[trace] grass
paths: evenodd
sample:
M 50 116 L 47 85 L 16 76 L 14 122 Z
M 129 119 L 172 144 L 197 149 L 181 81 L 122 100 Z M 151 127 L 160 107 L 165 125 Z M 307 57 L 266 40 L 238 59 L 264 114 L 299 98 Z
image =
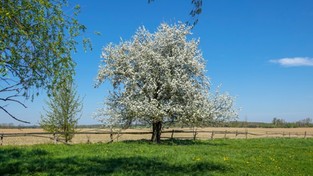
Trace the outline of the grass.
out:
M 23 146 L 4 146 L 0 147 L 0 175 L 311 175 L 313 172 L 313 139 L 282 139 L 234 139 L 206 141 L 175 140 L 171 141 L 163 141 L 161 145 L 152 144 L 146 141 L 127 141 L 108 144 L 43 145 Z

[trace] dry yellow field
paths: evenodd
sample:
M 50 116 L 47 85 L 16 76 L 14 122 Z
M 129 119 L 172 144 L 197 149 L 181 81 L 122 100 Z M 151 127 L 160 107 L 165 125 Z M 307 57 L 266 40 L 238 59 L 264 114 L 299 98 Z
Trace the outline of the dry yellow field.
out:
M 224 138 L 250 138 L 273 137 L 293 137 L 304 138 L 313 137 L 313 128 L 201 128 L 197 129 L 198 133 L 196 137 L 203 140 L 207 139 Z M 53 135 L 49 134 L 35 134 L 31 135 L 28 133 L 36 133 L 45 132 L 41 129 L 0 129 L 0 139 L 2 134 L 4 137 L 0 141 L 0 145 L 27 145 L 49 143 L 54 143 Z M 96 143 L 100 142 L 105 143 L 110 142 L 110 134 L 76 134 L 74 138 L 72 139 L 72 143 Z M 114 135 L 113 137 L 115 141 L 119 140 L 133 140 L 148 139 L 152 136 L 149 134 L 121 134 L 119 135 Z M 186 128 L 177 128 L 173 130 L 182 130 L 191 132 L 189 133 L 174 133 L 173 136 L 175 138 L 183 138 L 181 139 L 193 138 L 192 129 Z M 85 129 L 78 129 L 79 132 L 97 132 L 110 131 L 107 129 Z M 150 129 L 127 129 L 122 132 L 148 132 Z M 168 133 L 162 133 L 162 137 L 166 138 L 170 138 L 172 135 L 171 131 Z M 17 136 L 9 136 L 5 134 L 11 134 L 13 133 L 20 133 L 21 135 Z M 170 131 L 174 129 L 164 129 L 164 131 Z M 22 135 L 21 133 L 26 134 Z

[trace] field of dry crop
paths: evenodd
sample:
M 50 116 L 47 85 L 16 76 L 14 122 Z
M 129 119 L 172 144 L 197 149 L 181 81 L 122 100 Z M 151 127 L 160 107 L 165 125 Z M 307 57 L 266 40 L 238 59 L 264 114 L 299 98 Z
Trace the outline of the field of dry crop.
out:
M 313 138 L 313 128 L 198 128 L 196 138 L 204 140 L 206 139 L 225 138 L 245 138 L 284 137 Z M 41 129 L 0 129 L 0 138 L 2 135 L 2 139 L 0 139 L 0 145 L 27 145 L 49 143 L 54 143 L 53 136 L 52 134 L 39 134 L 45 131 Z M 110 141 L 110 134 L 93 134 L 91 133 L 107 132 L 110 130 L 106 129 L 89 129 L 86 128 L 77 130 L 81 133 L 88 133 L 86 134 L 76 134 L 71 143 L 97 143 L 99 142 L 106 143 Z M 169 138 L 171 137 L 183 139 L 192 139 L 193 137 L 192 129 L 186 128 L 175 128 L 181 133 L 177 132 L 172 133 L 172 129 L 163 129 L 169 133 L 163 133 L 162 136 L 164 138 Z M 113 135 L 114 141 L 121 140 L 132 140 L 149 139 L 151 135 L 149 134 L 121 134 L 117 135 Z M 127 129 L 122 132 L 149 132 L 149 129 Z M 31 133 L 40 133 L 38 134 L 29 134 Z M 182 131 L 188 132 L 183 134 Z M 17 135 L 11 135 L 13 134 L 19 134 Z

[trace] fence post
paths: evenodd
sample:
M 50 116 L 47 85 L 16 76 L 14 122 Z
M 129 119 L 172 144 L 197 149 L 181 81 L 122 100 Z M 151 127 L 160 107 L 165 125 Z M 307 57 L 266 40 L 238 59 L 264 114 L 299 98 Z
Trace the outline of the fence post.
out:
M 174 133 L 174 129 L 173 128 L 171 135 L 171 139 L 173 140 Z
M 227 130 L 225 130 L 224 136 L 224 140 L 225 138 L 226 140 Z
M 194 131 L 193 140 L 196 140 L 196 137 L 198 133 L 197 131 Z
M 55 133 L 53 133 L 53 139 L 55 145 L 57 142 Z
M 2 147 L 3 143 L 3 135 L 4 137 L 3 133 L 0 138 L 0 144 Z
M 304 137 L 305 138 L 306 138 L 307 132 L 305 130 Z
M 238 130 L 236 130 L 236 138 L 238 135 Z
M 89 135 L 86 135 L 87 139 L 87 144 L 91 144 L 90 137 Z
M 248 137 L 248 131 L 245 132 L 246 140 Z
M 110 143 L 114 142 L 113 141 L 113 132 L 111 130 L 110 137 Z
M 121 136 L 120 133 L 122 131 L 119 131 L 117 132 L 116 141 L 119 141 L 119 137 Z
M 212 129 L 211 140 L 215 139 L 214 138 L 214 131 Z

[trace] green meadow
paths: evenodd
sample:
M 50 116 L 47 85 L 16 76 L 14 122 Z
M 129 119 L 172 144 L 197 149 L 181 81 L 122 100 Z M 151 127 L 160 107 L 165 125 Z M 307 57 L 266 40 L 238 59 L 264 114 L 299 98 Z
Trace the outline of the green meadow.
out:
M 237 175 L 298 175 L 312 175 L 313 171 L 313 139 L 297 139 L 281 138 L 279 139 L 224 139 L 205 141 L 177 140 L 170 140 L 164 141 L 160 144 L 153 144 L 147 141 L 128 141 L 105 144 L 95 144 L 55 145 L 51 144 L 27 146 L 0 146 L 0 175 Z

